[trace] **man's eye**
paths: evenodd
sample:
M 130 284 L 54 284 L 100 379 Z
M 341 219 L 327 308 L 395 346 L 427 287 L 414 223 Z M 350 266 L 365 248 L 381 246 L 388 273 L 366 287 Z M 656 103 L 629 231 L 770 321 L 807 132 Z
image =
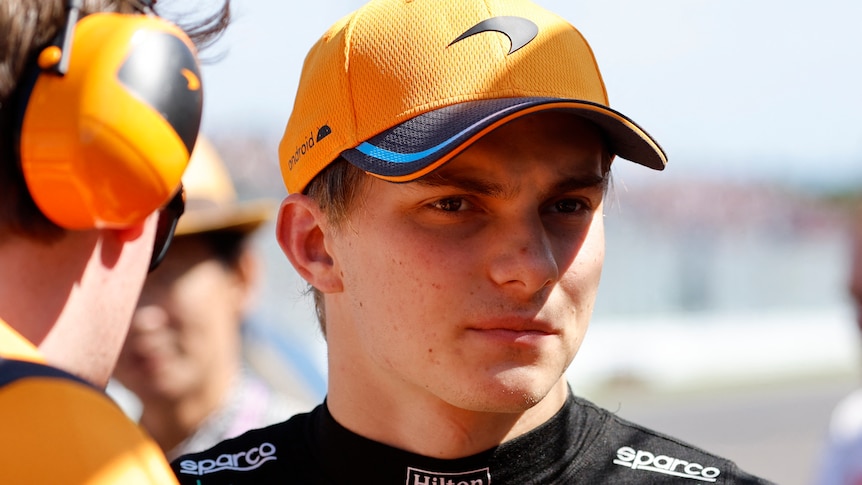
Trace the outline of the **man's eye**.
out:
M 431 205 L 440 210 L 449 212 L 453 212 L 461 210 L 465 205 L 464 200 L 459 198 L 447 198 L 436 201 Z
M 565 213 L 570 213 L 585 209 L 586 205 L 582 201 L 574 199 L 564 199 L 557 201 L 554 205 L 555 209 L 560 212 Z

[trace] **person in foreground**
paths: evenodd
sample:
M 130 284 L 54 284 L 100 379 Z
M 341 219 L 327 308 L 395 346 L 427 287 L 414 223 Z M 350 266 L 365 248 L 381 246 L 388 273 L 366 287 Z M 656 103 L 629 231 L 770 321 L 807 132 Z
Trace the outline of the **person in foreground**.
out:
M 247 430 L 275 423 L 313 407 L 312 402 L 274 389 L 244 358 L 243 326 L 248 315 L 258 280 L 260 261 L 250 239 L 256 230 L 274 214 L 275 204 L 268 199 L 239 201 L 226 167 L 212 144 L 202 135 L 197 141 L 191 160 L 182 180 L 186 196 L 186 209 L 177 226 L 171 249 L 160 266 L 147 277 L 113 376 L 140 400 L 139 423 L 156 441 L 169 459 L 185 453 L 202 450 Z
M 862 485 L 862 387 L 844 396 L 836 405 L 831 414 L 825 440 L 813 482 L 814 485 Z M 856 201 L 850 215 L 851 228 L 850 245 L 851 264 L 849 270 L 847 287 L 850 299 L 855 310 L 856 326 L 860 336 L 862 336 L 862 201 Z
M 339 22 L 314 45 L 306 59 L 293 110 L 280 145 L 281 168 L 289 194 L 281 206 L 276 231 L 282 249 L 298 272 L 313 288 L 328 347 L 328 391 L 325 402 L 307 414 L 227 440 L 205 452 L 180 457 L 171 464 L 180 481 L 187 484 L 348 483 L 454 485 L 648 483 L 764 483 L 727 460 L 624 420 L 573 395 L 563 375 L 582 343 L 593 308 L 604 256 L 603 203 L 613 159 L 618 156 L 661 171 L 667 160 L 659 145 L 632 121 L 608 106 L 607 94 L 590 47 L 576 29 L 560 17 L 524 0 L 375 0 Z
M 112 484 L 175 483 L 175 478 L 159 449 L 104 393 L 148 269 L 158 266 L 183 206 L 180 181 L 198 133 L 202 104 L 200 76 L 195 45 L 183 29 L 155 15 L 150 2 L 96 0 L 86 1 L 4 0 L 0 5 L 0 131 L 0 428 L 2 432 L 0 483 L 9 484 Z M 207 40 L 224 27 L 229 15 L 227 6 L 196 28 L 195 40 Z

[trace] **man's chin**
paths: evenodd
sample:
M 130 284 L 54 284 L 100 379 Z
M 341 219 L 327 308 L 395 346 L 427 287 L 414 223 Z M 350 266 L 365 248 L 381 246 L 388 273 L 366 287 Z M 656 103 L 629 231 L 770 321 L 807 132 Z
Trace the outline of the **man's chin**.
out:
M 512 375 L 497 376 L 484 384 L 477 385 L 474 392 L 467 398 L 473 402 L 468 407 L 476 411 L 500 413 L 522 413 L 527 411 L 543 401 L 553 389 L 556 380 L 546 376 L 535 376 L 530 373 L 517 372 Z

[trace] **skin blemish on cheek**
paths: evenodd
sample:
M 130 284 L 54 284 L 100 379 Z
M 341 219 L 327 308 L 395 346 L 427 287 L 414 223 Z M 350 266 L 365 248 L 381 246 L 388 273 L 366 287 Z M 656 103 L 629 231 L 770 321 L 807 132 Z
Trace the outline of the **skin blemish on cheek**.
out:
M 428 356 L 428 363 L 431 365 L 439 366 L 441 363 L 439 359 L 434 355 L 434 351 L 433 348 L 428 348 L 427 352 Z

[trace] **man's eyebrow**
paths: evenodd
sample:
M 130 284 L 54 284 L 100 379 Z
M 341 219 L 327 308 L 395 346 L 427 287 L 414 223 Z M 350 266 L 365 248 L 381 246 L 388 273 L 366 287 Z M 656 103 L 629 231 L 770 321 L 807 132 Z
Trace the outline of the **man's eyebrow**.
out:
M 465 192 L 492 197 L 504 197 L 506 192 L 504 185 L 463 174 L 458 174 L 433 172 L 415 180 L 417 184 L 430 187 L 445 187 L 457 189 Z
M 414 181 L 414 183 L 429 187 L 445 187 L 454 188 L 469 193 L 491 197 L 506 198 L 515 188 L 463 174 L 457 173 L 447 173 L 433 172 Z M 550 192 L 557 193 L 563 193 L 592 188 L 607 188 L 609 177 L 593 173 L 574 174 L 559 181 L 551 188 Z
M 579 174 L 568 177 L 560 181 L 554 186 L 554 190 L 559 193 L 579 190 L 593 188 L 606 188 L 610 177 L 592 173 L 588 174 Z

